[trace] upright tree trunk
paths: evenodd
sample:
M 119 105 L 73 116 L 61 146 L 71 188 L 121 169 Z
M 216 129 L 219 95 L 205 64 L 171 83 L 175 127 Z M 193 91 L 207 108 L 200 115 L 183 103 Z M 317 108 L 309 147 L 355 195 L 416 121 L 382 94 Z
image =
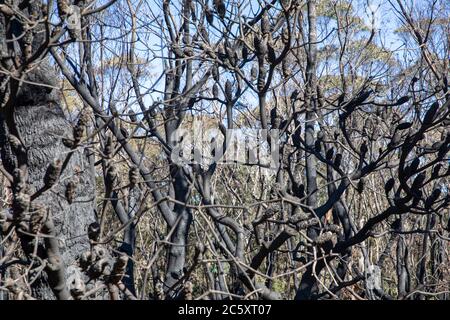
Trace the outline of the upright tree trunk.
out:
M 316 70 L 317 48 L 316 12 L 315 1 L 310 0 L 307 5 L 308 17 L 308 44 L 307 55 L 305 101 L 307 110 L 305 120 L 305 140 L 306 146 L 310 149 L 314 149 L 315 143 L 315 129 L 317 113 L 317 101 L 316 97 L 317 85 Z M 311 208 L 317 207 L 317 162 L 315 157 L 310 151 L 305 151 L 306 177 L 306 187 L 307 193 L 306 204 Z M 312 292 L 313 288 L 317 289 L 315 285 L 316 280 L 312 273 L 313 268 L 307 268 L 302 278 L 298 291 L 296 295 L 296 299 L 309 299 Z M 313 239 L 317 236 L 316 232 L 312 227 L 308 231 L 308 236 Z M 319 274 L 319 269 L 315 271 Z
M 169 289 L 177 289 L 174 286 L 183 275 L 186 261 L 186 249 L 189 230 L 192 219 L 192 214 L 189 208 L 177 202 L 174 207 L 174 211 L 179 220 L 170 239 L 171 243 L 168 253 L 168 261 L 165 285 L 165 289 L 167 292 L 169 298 L 173 298 L 177 297 L 176 291 L 169 291 Z M 187 203 L 189 196 L 189 188 L 187 179 L 181 168 L 175 165 L 172 165 L 172 175 L 175 194 L 175 199 L 182 203 Z
M 0 139 L 1 157 L 3 166 L 11 175 L 19 166 L 25 174 L 25 178 L 29 188 L 28 193 L 32 195 L 44 186 L 44 177 L 50 164 L 57 160 L 64 161 L 71 150 L 62 143 L 62 138 L 73 139 L 73 129 L 62 109 L 57 73 L 46 59 L 35 61 L 24 70 L 23 82 L 4 74 L 0 74 Z M 87 226 L 95 220 L 94 211 L 95 181 L 87 159 L 82 148 L 78 148 L 73 154 L 53 187 L 38 195 L 32 202 L 44 205 L 48 210 L 55 226 L 56 235 L 59 242 L 66 280 L 75 267 L 74 262 L 80 254 L 89 249 L 89 240 L 87 236 Z M 20 61 L 24 60 L 24 44 L 20 42 L 23 28 L 18 21 L 8 19 L 5 15 L 0 14 L 0 54 L 2 58 L 2 69 L 15 71 L 13 60 Z M 32 284 L 33 296 L 42 299 L 54 299 L 55 297 L 48 283 L 46 272 L 40 272 L 36 281 Z M 44 40 L 45 32 L 40 24 L 32 39 L 32 52 L 36 52 Z M 41 11 L 40 0 L 26 6 L 22 13 L 26 16 Z M 67 185 L 71 180 L 76 186 L 73 201 L 67 201 L 65 194 Z M 25 152 L 18 152 L 11 139 L 17 139 Z M 37 251 L 41 259 L 46 259 L 45 250 Z M 44 242 L 40 240 L 41 249 L 46 249 Z M 20 39 L 14 42 L 12 38 Z
M 45 186 L 43 180 L 46 170 L 50 163 L 57 159 L 64 161 L 68 154 L 69 150 L 62 142 L 63 137 L 72 138 L 72 127 L 65 117 L 60 105 L 55 101 L 49 100 L 53 92 L 47 92 L 46 88 L 33 86 L 34 88 L 23 88 L 28 91 L 32 90 L 43 99 L 35 104 L 31 101 L 23 101 L 20 91 L 16 98 L 17 102 L 9 112 L 10 114 L 1 114 L 0 129 L 0 143 L 3 166 L 12 174 L 17 161 L 8 140 L 8 135 L 15 129 L 26 150 L 26 165 L 28 173 L 28 182 L 32 193 Z M 40 195 L 35 201 L 46 205 L 50 210 L 60 242 L 62 256 L 66 267 L 72 265 L 79 254 L 89 249 L 89 241 L 87 237 L 87 226 L 94 221 L 94 211 L 93 202 L 95 193 L 94 182 L 87 159 L 82 151 L 76 151 L 71 157 L 58 182 L 53 188 Z M 44 276 L 34 286 L 38 298 L 49 299 L 53 296 Z M 75 195 L 72 205 L 65 198 L 66 184 L 72 180 L 76 185 Z M 50 67 L 40 68 L 36 71 L 41 76 L 55 74 L 50 72 Z M 10 122 L 5 120 L 9 118 Z
M 69 149 L 62 142 L 62 138 L 73 139 L 71 125 L 67 120 L 59 103 L 61 99 L 58 89 L 28 84 L 23 84 L 14 95 L 9 97 L 9 105 L 0 111 L 0 141 L 2 164 L 10 174 L 20 165 L 26 170 L 29 193 L 32 194 L 44 186 L 44 176 L 49 165 L 57 159 L 64 161 L 69 153 Z M 44 205 L 48 208 L 55 225 L 57 236 L 60 240 L 60 248 L 65 268 L 66 280 L 71 271 L 78 256 L 89 248 L 89 241 L 87 235 L 87 226 L 94 221 L 94 182 L 87 159 L 83 151 L 75 151 L 57 182 L 52 188 L 44 192 L 33 201 Z M 56 74 L 52 68 L 44 62 L 25 77 L 29 81 L 57 86 Z M 55 299 L 47 280 L 47 275 L 43 272 L 37 281 L 33 283 L 33 297 L 44 299 Z M 11 146 L 9 138 L 11 134 L 17 137 L 21 142 L 25 150 L 24 159 L 19 159 Z M 67 201 L 65 195 L 66 186 L 70 180 L 76 183 L 75 195 L 72 204 Z

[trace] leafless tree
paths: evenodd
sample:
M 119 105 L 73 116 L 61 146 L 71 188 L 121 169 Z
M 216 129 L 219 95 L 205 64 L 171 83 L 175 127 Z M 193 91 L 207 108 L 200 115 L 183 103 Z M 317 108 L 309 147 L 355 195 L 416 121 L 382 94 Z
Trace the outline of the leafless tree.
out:
M 449 231 L 450 122 L 449 63 L 450 5 L 446 0 L 387 1 L 377 8 L 368 1 L 334 0 L 269 0 L 262 1 L 186 0 L 78 0 L 36 1 L 0 0 L 0 137 L 2 178 L 0 224 L 0 299 L 372 299 L 448 299 L 450 290 Z

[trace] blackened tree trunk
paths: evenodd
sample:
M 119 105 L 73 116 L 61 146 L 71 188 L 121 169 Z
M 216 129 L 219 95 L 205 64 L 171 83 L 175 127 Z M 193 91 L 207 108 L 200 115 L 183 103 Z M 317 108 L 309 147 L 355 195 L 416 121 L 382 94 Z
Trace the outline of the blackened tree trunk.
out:
M 313 0 L 307 2 L 308 20 L 308 45 L 307 54 L 306 77 L 306 97 L 305 101 L 307 110 L 305 119 L 306 123 L 305 128 L 305 144 L 310 150 L 314 148 L 315 144 L 315 137 L 314 137 L 316 122 L 316 118 L 319 111 L 317 109 L 317 80 L 316 76 L 317 44 L 316 15 L 316 2 Z M 317 208 L 317 162 L 315 157 L 309 150 L 305 154 L 305 159 L 306 167 L 305 171 L 306 177 L 306 187 L 307 193 L 306 204 L 311 208 Z M 315 272 L 319 273 L 320 269 L 313 270 L 317 267 L 316 266 L 307 268 L 301 280 L 300 286 L 296 295 L 296 299 L 306 300 L 310 298 L 311 294 L 317 291 L 316 279 L 313 274 Z M 311 227 L 308 231 L 308 236 L 313 239 L 317 237 L 317 231 Z
M 64 274 L 66 281 L 75 270 L 77 256 L 89 249 L 89 240 L 87 236 L 87 226 L 95 220 L 94 212 L 95 182 L 86 157 L 83 148 L 78 148 L 72 151 L 63 143 L 63 138 L 73 140 L 73 130 L 61 106 L 62 97 L 59 88 L 59 80 L 55 69 L 41 56 L 32 54 L 39 51 L 44 41 L 45 30 L 40 26 L 30 33 L 25 33 L 20 21 L 12 19 L 6 14 L 0 13 L 0 49 L 1 67 L 4 72 L 0 73 L 0 144 L 2 165 L 12 176 L 18 168 L 22 172 L 33 204 L 45 205 L 54 224 L 62 258 Z M 47 272 L 39 272 L 36 281 L 32 284 L 33 296 L 42 299 L 54 299 L 55 295 L 47 280 Z M 52 188 L 44 189 L 44 177 L 50 164 L 59 160 L 62 164 L 67 161 Z M 41 16 L 40 0 L 28 5 L 23 10 L 23 16 L 36 15 Z M 41 239 L 37 254 L 44 262 L 47 258 L 45 244 Z M 65 195 L 68 182 L 75 185 L 73 199 L 67 200 Z M 39 268 L 37 262 L 34 266 Z M 69 289 L 71 285 L 66 283 Z
M 10 109 L 1 113 L 0 128 L 0 141 L 2 162 L 7 171 L 12 173 L 18 164 L 17 156 L 10 144 L 9 135 L 17 136 L 23 145 L 26 152 L 25 161 L 31 195 L 44 186 L 44 176 L 49 164 L 57 160 L 64 162 L 70 151 L 62 142 L 63 138 L 73 139 L 71 125 L 67 120 L 59 103 L 60 97 L 56 89 L 49 89 L 41 86 L 25 85 L 18 92 L 12 102 Z M 93 203 L 95 191 L 93 178 L 84 152 L 80 150 L 73 153 L 57 184 L 33 200 L 48 206 L 56 228 L 57 235 L 60 240 L 60 248 L 66 269 L 67 277 L 67 267 L 74 265 L 78 255 L 89 249 L 89 241 L 87 235 L 87 226 L 94 221 L 94 212 Z M 43 66 L 36 69 L 28 78 L 37 82 L 41 79 L 49 83 L 51 78 L 56 79 L 56 75 L 49 66 Z M 35 284 L 34 289 L 38 298 L 49 299 L 54 297 L 46 282 L 44 274 Z M 66 187 L 69 182 L 76 183 L 74 201 L 70 205 L 65 196 Z

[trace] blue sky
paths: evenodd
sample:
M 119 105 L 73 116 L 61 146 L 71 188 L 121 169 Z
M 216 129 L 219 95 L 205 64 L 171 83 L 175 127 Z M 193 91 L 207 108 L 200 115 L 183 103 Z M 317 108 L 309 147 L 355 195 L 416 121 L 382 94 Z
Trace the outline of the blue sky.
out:
M 394 51 L 402 46 L 402 42 L 398 35 L 394 32 L 400 22 L 388 0 L 358 0 L 353 2 L 354 8 L 358 16 L 362 18 L 367 26 L 371 27 L 374 16 L 375 27 L 380 29 L 376 41 L 382 41 L 385 46 Z M 149 64 L 149 70 L 153 76 L 148 78 L 143 84 L 143 87 L 148 88 L 155 87 L 153 88 L 161 92 L 164 84 L 164 77 L 159 78 L 163 71 L 162 58 L 158 58 Z M 160 47 L 161 42 L 159 29 L 156 34 L 146 34 L 145 44 L 156 49 Z M 158 19 L 163 19 L 159 7 L 161 0 L 147 0 L 148 10 L 153 12 Z M 161 94 L 156 92 L 145 95 L 145 103 L 150 106 L 156 99 L 162 99 Z M 246 10 L 258 7 L 258 1 L 253 0 L 246 2 Z M 137 46 L 137 49 L 144 49 L 142 44 Z M 420 3 L 423 1 L 416 1 L 416 4 Z M 372 16 L 372 10 L 375 15 Z M 175 19 L 179 18 L 175 15 Z

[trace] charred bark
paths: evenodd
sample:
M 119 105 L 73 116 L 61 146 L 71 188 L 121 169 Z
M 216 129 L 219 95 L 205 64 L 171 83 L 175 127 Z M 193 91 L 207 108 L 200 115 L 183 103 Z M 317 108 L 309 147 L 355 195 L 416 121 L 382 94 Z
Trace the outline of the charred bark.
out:
M 10 96 L 8 106 L 0 114 L 0 141 L 2 164 L 11 175 L 16 167 L 21 166 L 26 170 L 30 195 L 39 190 L 45 189 L 44 179 L 48 166 L 56 160 L 64 162 L 70 153 L 70 158 L 55 185 L 42 193 L 34 200 L 48 207 L 55 226 L 55 232 L 60 241 L 60 249 L 65 267 L 75 264 L 78 255 L 89 249 L 89 241 L 87 235 L 87 226 L 94 221 L 93 201 L 95 192 L 94 183 L 86 156 L 83 151 L 79 150 L 73 152 L 63 144 L 62 139 L 74 139 L 71 135 L 71 124 L 67 120 L 59 103 L 61 98 L 57 89 L 53 89 L 48 86 L 56 87 L 56 72 L 47 64 L 42 64 L 26 76 L 26 81 L 48 84 L 49 86 L 22 84 L 14 96 Z M 41 299 L 53 299 L 54 296 L 47 280 L 47 275 L 43 273 L 33 285 L 34 296 Z M 75 196 L 71 205 L 65 197 L 66 185 L 71 181 L 76 181 Z M 11 134 L 19 139 L 25 152 L 22 156 L 14 151 L 9 138 Z

